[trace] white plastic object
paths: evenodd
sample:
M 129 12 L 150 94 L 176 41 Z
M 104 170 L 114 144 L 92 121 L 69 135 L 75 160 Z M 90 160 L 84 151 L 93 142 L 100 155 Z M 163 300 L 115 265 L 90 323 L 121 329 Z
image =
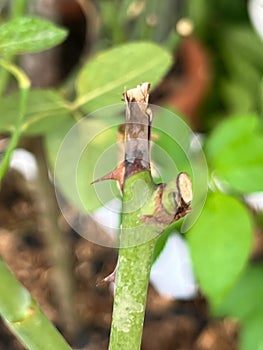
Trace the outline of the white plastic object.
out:
M 254 28 L 261 38 L 263 41 L 263 0 L 249 0 L 248 5 L 248 11 L 250 19 Z
M 190 255 L 188 247 L 184 239 L 179 234 L 172 234 L 168 239 L 165 246 L 160 255 L 152 267 L 150 276 L 150 280 L 154 288 L 162 295 L 169 298 L 174 298 L 187 300 L 193 298 L 197 292 L 197 286 L 194 277 Z

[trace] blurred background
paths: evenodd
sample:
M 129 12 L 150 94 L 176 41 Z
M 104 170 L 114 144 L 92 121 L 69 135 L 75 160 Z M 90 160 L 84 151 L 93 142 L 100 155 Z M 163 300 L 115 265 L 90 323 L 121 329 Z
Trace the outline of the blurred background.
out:
M 211 133 L 223 121 L 234 115 L 248 116 L 253 113 L 262 116 L 263 92 L 263 2 L 259 0 L 197 0 L 193 1 L 179 0 L 34 0 L 25 5 L 26 13 L 43 17 L 68 29 L 69 34 L 66 40 L 58 46 L 40 53 L 20 56 L 17 61 L 30 78 L 33 88 L 55 88 L 68 97 L 74 96 L 74 80 L 80 66 L 98 52 L 132 41 L 151 41 L 159 44 L 172 54 L 174 64 L 150 96 L 150 103 L 164 106 L 180 114 L 201 140 Z M 99 282 L 114 269 L 118 251 L 91 243 L 80 236 L 68 225 L 59 210 L 47 167 L 44 163 L 43 147 L 39 138 L 23 137 L 14 154 L 10 170 L 4 179 L 0 194 L 0 254 L 38 302 L 44 311 L 75 349 L 100 350 L 107 349 L 113 299 L 113 286 Z M 185 350 L 239 350 L 242 325 L 237 317 L 216 317 L 212 314 L 206 298 L 199 290 L 193 270 L 188 247 L 181 235 L 169 232 L 169 238 L 163 243 L 164 247 L 153 266 L 149 290 L 142 349 Z M 263 202 L 261 193 L 250 193 L 246 200 L 256 217 L 253 244 L 249 261 L 261 263 L 263 256 L 262 218 Z M 1 321 L 0 328 L 0 350 L 18 350 L 23 348 Z M 263 345 L 263 337 L 254 348 L 248 340 L 261 332 L 262 316 L 258 323 L 252 312 L 251 317 L 255 325 L 242 344 L 241 349 L 261 349 Z M 0 22 L 7 20 L 12 1 L 0 0 Z M 85 224 L 85 229 L 99 235 L 106 235 L 91 217 Z M 66 201 L 63 206 L 72 220 L 79 221 L 79 213 Z M 108 213 L 101 209 L 95 214 L 104 220 L 118 220 L 118 216 L 108 218 Z M 0 142 L 0 151 L 4 150 L 7 138 L 3 133 Z M 245 293 L 240 302 L 245 304 L 250 296 Z M 8 88 L 11 93 L 13 88 L 12 81 Z M 145 57 L 146 62 L 152 57 Z

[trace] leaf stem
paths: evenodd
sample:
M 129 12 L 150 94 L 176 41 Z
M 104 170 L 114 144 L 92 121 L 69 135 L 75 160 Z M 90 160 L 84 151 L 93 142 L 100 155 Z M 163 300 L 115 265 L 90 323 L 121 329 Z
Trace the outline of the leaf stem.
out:
M 39 184 L 38 189 L 39 198 L 41 198 L 42 210 L 40 219 L 44 238 L 46 243 L 49 256 L 53 269 L 51 281 L 60 317 L 63 322 L 63 327 L 74 340 L 80 323 L 77 317 L 76 311 L 72 306 L 74 299 L 75 282 L 73 276 L 73 262 L 70 253 L 70 243 L 68 235 L 62 232 L 58 225 L 58 219 L 60 214 L 60 210 L 57 203 L 54 187 L 51 182 L 49 176 L 49 171 L 44 148 L 43 140 L 39 138 L 34 140 L 33 147 L 33 152 L 36 158 L 38 169 L 38 180 Z
M 27 99 L 30 86 L 30 82 L 24 72 L 15 65 L 3 60 L 0 60 L 0 65 L 7 71 L 15 76 L 18 82 L 20 89 L 20 97 L 19 112 L 16 123 L 15 128 L 13 132 L 3 159 L 0 165 L 0 182 L 5 174 L 9 166 L 11 158 L 13 152 L 16 147 L 22 132 L 22 127 L 25 114 L 26 111 Z M 1 181 L 0 184 L 1 187 Z
M 25 0 L 13 0 L 10 5 L 11 5 L 10 14 L 10 18 L 16 18 L 22 16 L 24 14 L 27 3 L 27 1 Z
M 0 313 L 7 325 L 26 347 L 27 349 L 34 350 L 70 350 L 70 347 L 56 329 L 41 311 L 39 307 L 31 297 L 29 293 L 18 281 L 0 258 L 0 274 L 1 278 L 0 289 Z

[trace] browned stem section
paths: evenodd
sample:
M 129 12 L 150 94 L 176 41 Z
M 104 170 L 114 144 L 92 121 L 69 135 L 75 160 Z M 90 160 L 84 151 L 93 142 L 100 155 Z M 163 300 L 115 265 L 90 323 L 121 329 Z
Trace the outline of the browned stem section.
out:
M 148 103 L 150 84 L 148 83 L 142 83 L 135 88 L 129 90 L 123 95 L 126 103 L 126 117 L 125 140 L 125 178 L 133 174 L 143 170 L 150 170 L 150 156 L 149 152 L 150 134 L 151 122 L 152 118 L 151 111 L 148 107 Z
M 125 144 L 125 155 L 116 169 L 98 179 L 95 180 L 91 183 L 94 183 L 106 180 L 117 180 L 122 191 L 125 178 L 144 170 L 150 170 L 150 144 L 151 130 L 152 114 L 151 110 L 148 106 L 150 84 L 145 82 L 139 85 L 135 88 L 129 90 L 124 93 L 124 99 L 126 103 L 126 118 L 125 125 L 121 125 L 119 128 L 119 134 L 118 138 L 119 144 L 119 159 L 123 154 L 122 146 L 124 138 Z M 123 137 L 123 128 L 125 127 L 125 137 Z

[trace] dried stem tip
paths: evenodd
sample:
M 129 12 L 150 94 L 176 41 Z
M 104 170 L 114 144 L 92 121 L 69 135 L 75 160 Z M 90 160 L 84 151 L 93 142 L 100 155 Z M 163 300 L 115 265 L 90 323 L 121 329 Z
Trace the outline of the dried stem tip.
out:
M 149 152 L 150 134 L 152 115 L 150 108 L 148 106 L 150 83 L 142 83 L 135 88 L 129 90 L 123 95 L 126 103 L 126 118 L 125 141 L 126 145 L 125 150 L 125 162 L 126 168 L 125 177 L 132 175 L 130 174 L 145 169 L 150 169 L 150 156 Z

